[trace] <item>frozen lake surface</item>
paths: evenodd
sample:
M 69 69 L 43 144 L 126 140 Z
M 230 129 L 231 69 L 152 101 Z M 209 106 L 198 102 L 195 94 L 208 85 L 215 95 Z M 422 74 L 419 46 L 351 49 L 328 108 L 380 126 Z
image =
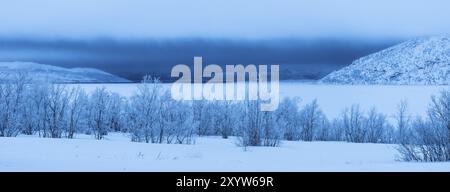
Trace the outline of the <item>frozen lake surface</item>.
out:
M 372 107 L 376 107 L 377 110 L 385 114 L 392 120 L 397 110 L 397 105 L 403 100 L 407 101 L 411 115 L 415 116 L 419 115 L 423 116 L 426 115 L 427 108 L 430 102 L 432 95 L 437 95 L 442 90 L 449 89 L 449 86 L 432 86 L 414 85 L 410 86 L 400 85 L 336 85 L 316 84 L 309 82 L 287 81 L 282 81 L 280 84 L 280 97 L 299 97 L 301 100 L 300 106 L 317 99 L 319 105 L 328 118 L 334 118 L 340 115 L 345 108 L 349 107 L 353 104 L 359 104 L 363 110 L 367 111 Z M 118 93 L 126 97 L 133 95 L 136 92 L 137 84 L 80 84 L 71 86 L 80 86 L 89 92 L 98 87 L 105 87 L 107 90 Z M 170 88 L 171 84 L 164 84 L 164 87 Z

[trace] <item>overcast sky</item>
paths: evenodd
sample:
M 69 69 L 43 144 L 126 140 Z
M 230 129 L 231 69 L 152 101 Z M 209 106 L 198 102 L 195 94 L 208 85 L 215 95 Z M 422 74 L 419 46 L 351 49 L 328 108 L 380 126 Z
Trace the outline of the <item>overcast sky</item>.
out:
M 138 81 L 144 74 L 169 75 L 171 66 L 182 63 L 191 65 L 193 56 L 203 56 L 206 64 L 280 64 L 282 70 L 298 70 L 289 74 L 296 77 L 319 78 L 333 70 L 338 69 L 365 55 L 384 49 L 412 37 L 450 34 L 450 1 L 445 0 L 301 0 L 126 0 L 16 0 L 0 2 L 0 61 L 27 61 L 69 67 L 94 67 Z
M 427 35 L 446 34 L 450 33 L 450 0 L 373 0 L 369 1 L 353 0 L 252 0 L 151 0 L 42 0 L 36 1 L 24 0 L 2 1 L 0 8 L 0 36 L 32 36 L 86 38 L 105 36 L 116 38 L 171 38 L 175 37 L 254 38 L 259 39 L 263 38 L 310 37 L 347 37 L 404 38 Z

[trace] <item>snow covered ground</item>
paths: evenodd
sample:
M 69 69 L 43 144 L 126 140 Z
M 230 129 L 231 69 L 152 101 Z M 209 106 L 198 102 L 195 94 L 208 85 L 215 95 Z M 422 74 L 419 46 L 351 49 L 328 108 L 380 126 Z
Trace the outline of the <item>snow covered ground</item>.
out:
M 379 144 L 362 144 L 339 142 L 292 142 L 284 141 L 280 147 L 249 147 L 245 152 L 243 148 L 236 146 L 236 138 L 224 139 L 217 137 L 199 137 L 194 145 L 160 144 L 135 143 L 129 141 L 129 138 L 121 133 L 114 133 L 107 136 L 105 140 L 98 141 L 86 135 L 78 135 L 78 139 L 53 139 L 30 137 L 0 138 L 0 171 L 450 171 L 450 162 L 438 163 L 401 162 L 396 160 L 398 156 L 395 145 Z
M 334 118 L 339 116 L 346 107 L 350 107 L 353 104 L 359 104 L 361 108 L 367 111 L 372 107 L 376 107 L 378 111 L 384 113 L 392 120 L 397 110 L 397 105 L 403 100 L 407 100 L 409 107 L 409 112 L 414 116 L 420 115 L 421 116 L 425 115 L 432 95 L 437 95 L 441 90 L 450 89 L 450 86 L 436 86 L 416 85 L 412 86 L 406 85 L 338 85 L 316 84 L 311 82 L 289 81 L 282 81 L 280 84 L 280 97 L 299 97 L 301 100 L 300 106 L 317 99 L 319 105 L 328 118 Z M 98 87 L 104 87 L 108 90 L 118 93 L 126 97 L 133 95 L 135 93 L 137 84 L 80 84 L 75 86 L 80 86 L 88 92 L 92 91 Z M 170 84 L 165 84 L 165 87 L 170 88 Z

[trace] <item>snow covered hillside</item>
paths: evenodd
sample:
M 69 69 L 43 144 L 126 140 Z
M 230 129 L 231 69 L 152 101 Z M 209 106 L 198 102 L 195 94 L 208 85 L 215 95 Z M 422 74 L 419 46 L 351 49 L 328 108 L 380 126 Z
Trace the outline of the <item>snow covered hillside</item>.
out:
M 337 142 L 316 142 L 284 141 L 280 147 L 249 147 L 246 152 L 240 147 L 236 146 L 236 138 L 224 139 L 217 137 L 198 137 L 195 145 L 158 144 L 136 143 L 129 141 L 128 137 L 119 133 L 111 133 L 102 140 L 95 140 L 86 135 L 78 135 L 76 139 L 54 139 L 30 137 L 24 137 L 8 138 L 0 137 L 0 171 L 450 171 L 450 162 L 436 163 L 401 162 L 396 160 L 398 154 L 394 145 L 382 144 L 368 144 Z
M 413 39 L 392 47 L 356 60 L 350 65 L 332 73 L 323 78 L 321 82 L 325 83 L 342 84 L 376 84 L 417 85 L 446 85 L 450 84 L 450 36 L 434 36 L 436 37 L 420 38 Z
M 24 75 L 31 80 L 36 81 L 45 81 L 61 83 L 91 83 L 98 82 L 96 83 L 104 82 L 102 83 L 117 82 L 131 82 L 123 78 L 112 75 L 103 71 L 91 68 L 73 68 L 71 69 L 47 65 L 29 62 L 0 62 L 0 82 L 10 81 L 16 74 L 20 73 Z

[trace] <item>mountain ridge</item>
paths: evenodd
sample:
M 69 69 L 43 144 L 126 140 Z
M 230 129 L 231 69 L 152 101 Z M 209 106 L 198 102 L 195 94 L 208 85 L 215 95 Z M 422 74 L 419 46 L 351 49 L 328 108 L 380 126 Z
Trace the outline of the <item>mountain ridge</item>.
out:
M 31 62 L 12 61 L 14 62 L 0 62 L 0 82 L 4 82 L 11 81 L 15 75 L 20 74 L 25 74 L 28 79 L 32 81 L 46 81 L 56 83 L 108 83 L 131 82 L 128 80 L 94 68 L 67 68 L 50 65 L 43 64 Z
M 393 46 L 383 50 L 355 60 L 352 64 L 331 73 L 320 80 L 321 83 L 338 84 L 376 84 L 399 85 L 450 85 L 450 36 L 439 36 L 416 38 Z

